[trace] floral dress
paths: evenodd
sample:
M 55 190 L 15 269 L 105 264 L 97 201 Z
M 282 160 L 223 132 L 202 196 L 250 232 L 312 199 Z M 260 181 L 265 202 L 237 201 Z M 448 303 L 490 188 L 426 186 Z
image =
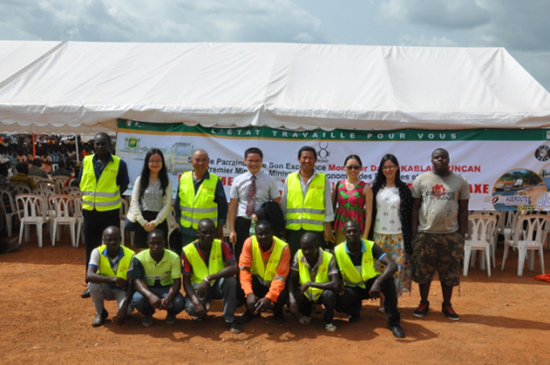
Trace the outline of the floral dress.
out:
M 363 232 L 365 227 L 365 196 L 362 194 L 366 184 L 364 181 L 359 181 L 359 184 L 354 187 L 354 189 L 349 192 L 346 190 L 345 179 L 337 183 L 336 190 L 338 207 L 336 211 L 333 226 L 334 230 L 342 230 L 345 223 L 349 221 L 357 221 L 360 225 L 361 232 Z

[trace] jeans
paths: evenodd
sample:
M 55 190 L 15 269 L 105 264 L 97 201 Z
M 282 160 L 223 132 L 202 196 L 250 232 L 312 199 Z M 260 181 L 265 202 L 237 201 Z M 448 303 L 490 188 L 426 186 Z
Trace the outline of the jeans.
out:
M 138 311 L 144 315 L 151 315 L 155 313 L 155 309 L 151 305 L 148 298 L 144 296 L 137 290 L 133 295 L 132 300 L 132 304 Z M 180 313 L 184 309 L 185 299 L 179 291 L 174 297 L 167 311 L 170 314 L 176 315 Z M 161 299 L 167 297 L 171 286 L 166 286 L 164 287 L 148 287 L 149 291 L 156 295 Z
M 226 277 L 218 280 L 212 285 L 208 291 L 206 298 L 199 298 L 200 302 L 204 304 L 214 299 L 223 299 L 224 303 L 224 310 L 223 315 L 226 322 L 231 323 L 235 322 L 235 316 L 234 314 L 237 307 L 237 279 L 234 277 Z M 189 315 L 196 316 L 195 307 L 190 297 L 191 296 L 185 296 L 185 309 Z

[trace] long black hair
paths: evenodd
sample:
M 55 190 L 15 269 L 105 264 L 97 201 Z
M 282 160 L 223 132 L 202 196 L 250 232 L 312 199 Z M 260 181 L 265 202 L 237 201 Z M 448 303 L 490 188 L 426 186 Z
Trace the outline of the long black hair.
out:
M 400 169 L 398 161 L 396 157 L 392 154 L 385 154 L 382 158 L 379 165 L 377 173 L 372 185 L 373 192 L 379 190 L 384 187 L 385 187 L 386 183 L 386 178 L 383 172 L 383 166 L 388 160 L 392 162 L 397 168 L 395 180 L 395 187 L 399 187 L 406 184 L 400 179 Z
M 167 170 L 165 163 L 165 159 L 161 150 L 156 148 L 151 148 L 147 153 L 144 159 L 144 165 L 142 170 L 141 177 L 139 197 L 139 202 L 141 203 L 144 192 L 147 188 L 149 184 L 150 170 L 148 164 L 150 159 L 152 155 L 157 154 L 161 157 L 162 163 L 162 167 L 158 174 L 158 177 L 161 183 L 162 193 L 164 197 L 165 193 L 165 190 L 168 185 L 169 181 Z

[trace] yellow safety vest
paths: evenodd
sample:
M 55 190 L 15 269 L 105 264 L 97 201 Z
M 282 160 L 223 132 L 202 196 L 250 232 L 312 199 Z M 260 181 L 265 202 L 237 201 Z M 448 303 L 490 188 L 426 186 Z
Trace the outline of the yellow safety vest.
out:
M 276 273 L 278 266 L 280 262 L 283 250 L 288 244 L 276 237 L 273 237 L 273 246 L 271 254 L 266 264 L 263 260 L 260 247 L 255 234 L 252 238 L 252 258 L 251 273 L 259 278 L 261 283 L 268 288 L 274 279 L 285 281 L 286 277 L 277 276 Z
M 193 242 L 182 249 L 193 268 L 192 272 L 191 281 L 196 290 L 206 276 L 215 274 L 221 271 L 225 268 L 221 246 L 222 246 L 221 240 L 215 239 L 212 244 L 209 259 L 208 268 Z M 213 281 L 210 285 L 214 285 Z
M 118 277 L 127 280 L 127 274 L 134 252 L 130 249 L 124 246 L 120 246 L 123 251 L 123 256 L 119 260 L 116 275 L 112 270 L 109 257 L 105 255 L 106 245 L 98 246 L 98 250 L 100 254 L 99 270 L 99 274 L 103 276 L 112 277 Z
M 321 249 L 319 249 L 322 255 L 322 262 L 318 268 L 314 283 L 325 283 L 329 282 L 328 269 L 330 261 L 333 256 L 329 253 Z M 303 255 L 301 248 L 297 253 L 298 264 L 299 270 L 299 274 L 300 284 L 303 284 L 307 282 L 311 282 L 310 270 L 307 266 L 301 259 Z M 320 297 L 324 289 L 314 288 L 311 287 L 303 294 L 308 298 L 313 301 L 317 301 Z
M 120 158 L 112 155 L 112 160 L 107 163 L 98 181 L 96 180 L 93 163 L 93 154 L 84 158 L 82 166 L 82 176 L 80 184 L 80 188 L 82 193 L 82 197 L 83 209 L 88 210 L 92 210 L 96 209 L 98 212 L 115 210 L 121 208 L 121 201 L 120 190 L 116 183 L 116 178 L 118 174 L 120 162 Z
M 150 250 L 148 249 L 141 252 L 135 256 L 143 266 L 145 273 L 144 283 L 148 286 L 153 286 L 156 280 L 160 280 L 160 284 L 163 286 L 169 286 L 173 285 L 174 280 L 171 275 L 172 269 L 172 264 L 175 260 L 177 265 L 182 265 L 178 255 L 172 251 L 165 249 L 162 260 L 157 264 L 155 260 L 151 257 Z
M 302 229 L 310 231 L 323 231 L 325 222 L 325 204 L 324 200 L 325 188 L 325 174 L 319 173 L 314 176 L 308 187 L 305 197 L 303 196 L 301 184 L 298 171 L 289 174 L 287 178 L 288 184 L 286 203 L 286 228 L 292 230 L 298 230 Z
M 211 173 L 208 179 L 204 180 L 195 194 L 192 172 L 185 172 L 180 179 L 180 188 L 179 192 L 181 216 L 180 220 L 180 224 L 184 227 L 188 228 L 192 226 L 193 229 L 198 229 L 198 223 L 201 219 L 208 218 L 212 219 L 217 227 L 218 221 L 218 204 L 214 201 L 215 197 L 215 192 L 219 177 Z
M 364 289 L 366 281 L 379 275 L 374 268 L 373 262 L 372 249 L 374 242 L 369 240 L 362 239 L 366 249 L 363 253 L 361 261 L 361 273 L 359 273 L 353 264 L 346 250 L 346 243 L 335 246 L 335 257 L 342 276 L 343 282 L 345 286 L 355 287 L 358 286 Z

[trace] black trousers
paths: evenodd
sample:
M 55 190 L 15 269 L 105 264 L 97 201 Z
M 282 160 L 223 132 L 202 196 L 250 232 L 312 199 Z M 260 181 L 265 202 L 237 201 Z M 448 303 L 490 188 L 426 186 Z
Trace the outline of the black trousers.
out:
M 237 263 L 239 262 L 239 258 L 242 251 L 242 248 L 245 240 L 249 237 L 249 233 L 251 224 L 251 220 L 241 217 L 237 217 L 235 221 L 235 231 L 237 235 L 237 241 L 234 247 L 234 253 Z
M 115 226 L 120 228 L 120 224 L 119 209 L 102 212 L 98 212 L 97 210 L 83 210 L 83 216 L 84 220 L 83 222 L 84 240 L 86 251 L 86 273 L 92 250 L 102 245 L 102 234 L 105 229 L 110 226 Z
M 149 233 L 136 221 L 135 238 L 135 243 L 137 248 L 144 249 L 148 248 L 147 238 Z M 156 219 L 158 212 L 147 211 L 143 211 L 142 215 L 146 221 L 152 221 Z M 167 240 L 168 237 L 168 227 L 166 219 L 155 228 L 163 231 Z
M 299 312 L 304 316 L 311 317 L 313 304 L 322 303 L 325 308 L 325 312 L 323 317 L 325 324 L 329 324 L 333 322 L 334 315 L 334 311 L 337 303 L 337 295 L 334 291 L 330 290 L 324 290 L 320 298 L 316 302 L 312 301 L 304 295 L 301 296 L 299 286 L 295 293 L 295 297 L 298 303 L 299 308 Z
M 288 297 L 288 292 L 286 287 L 280 294 L 277 300 L 277 302 L 273 304 L 273 312 L 275 316 L 283 316 L 283 308 L 287 301 Z M 252 278 L 252 287 L 254 295 L 259 299 L 264 298 L 267 293 L 269 292 L 269 288 L 263 285 L 257 277 L 253 275 Z
M 365 283 L 365 288 L 344 286 L 344 294 L 339 296 L 337 301 L 336 310 L 354 316 L 359 315 L 362 305 L 362 299 L 371 299 L 369 292 L 376 278 L 372 278 Z M 383 282 L 381 286 L 381 291 L 384 295 L 384 307 L 387 317 L 389 325 L 400 325 L 400 314 L 397 308 L 397 296 L 393 277 L 390 277 Z

